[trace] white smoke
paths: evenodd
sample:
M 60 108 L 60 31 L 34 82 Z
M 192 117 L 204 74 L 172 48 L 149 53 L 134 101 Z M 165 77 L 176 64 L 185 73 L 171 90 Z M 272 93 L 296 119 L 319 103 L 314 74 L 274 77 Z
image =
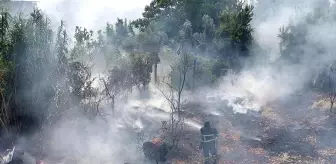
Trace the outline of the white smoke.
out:
M 156 129 L 160 124 L 160 120 L 166 120 L 169 116 L 170 109 L 164 97 L 156 90 L 151 90 L 151 98 L 147 100 L 140 100 L 135 96 L 130 98 L 130 102 L 116 107 L 119 114 L 117 117 L 107 117 L 107 123 L 102 120 L 91 122 L 78 116 L 80 119 L 73 119 L 72 122 L 65 122 L 55 127 L 50 134 L 50 140 L 54 144 L 51 148 L 50 152 L 56 154 L 60 152 L 64 153 L 64 156 L 73 156 L 77 159 L 81 159 L 80 163 L 118 163 L 129 160 L 136 161 L 137 156 L 131 156 L 138 153 L 134 146 L 134 134 L 124 129 L 134 129 L 134 131 L 145 129 Z M 251 67 L 242 72 L 237 78 L 236 82 L 232 85 L 231 80 L 237 77 L 229 76 L 225 78 L 216 90 L 207 91 L 207 95 L 218 98 L 218 101 L 228 100 L 230 105 L 237 111 L 245 113 L 247 109 L 259 110 L 264 105 L 272 101 L 290 94 L 300 89 L 304 83 L 309 79 L 309 73 L 312 62 L 309 61 L 297 67 L 292 67 L 280 72 L 276 72 L 272 66 Z M 79 25 L 92 29 L 100 29 L 105 26 L 106 22 L 114 23 L 117 17 L 122 18 L 126 17 L 130 20 L 140 17 L 145 5 L 149 4 L 150 0 L 125 0 L 121 1 L 103 0 L 40 0 L 38 7 L 54 20 L 64 20 L 69 28 Z M 277 36 L 281 26 L 286 25 L 292 20 L 296 21 L 305 16 L 313 7 L 309 5 L 302 9 L 301 15 L 297 16 L 297 10 L 296 6 L 284 5 L 286 6 L 278 6 L 278 12 L 258 22 L 254 22 L 253 26 L 255 29 L 257 40 L 265 49 L 272 49 L 272 55 L 277 56 L 279 52 L 278 47 L 279 40 Z M 329 32 L 332 25 L 325 24 L 311 28 L 311 40 L 324 40 L 323 44 L 332 49 L 331 44 L 334 38 Z M 200 124 L 193 121 L 187 120 L 187 124 L 200 129 Z M 302 73 L 298 75 L 289 72 L 295 69 L 302 69 Z M 237 97 L 243 98 L 246 101 L 241 104 L 235 103 Z M 320 32 L 317 37 L 313 33 L 315 30 Z M 163 109 L 162 113 L 157 111 L 156 112 L 155 108 Z M 209 100 L 203 98 L 203 103 L 209 103 Z M 325 63 L 326 58 L 322 58 L 324 59 L 317 62 Z M 314 66 L 318 63 L 313 61 Z M 322 32 L 321 27 L 325 27 Z
M 141 13 L 143 12 L 145 5 L 149 4 L 150 0 L 125 0 L 121 1 L 113 0 L 39 0 L 38 4 L 37 6 L 45 12 L 50 17 L 54 20 L 60 21 L 61 19 L 67 23 L 68 27 L 81 26 L 85 27 L 89 29 L 100 29 L 106 25 L 106 22 L 114 23 L 117 18 L 126 18 L 129 20 L 133 20 L 138 18 L 142 16 Z
M 290 24 L 294 25 L 303 21 L 310 14 L 314 11 L 315 5 L 321 2 L 317 0 L 303 1 L 290 1 L 284 0 L 283 3 L 278 3 L 277 6 L 269 6 L 273 4 L 269 1 L 269 5 L 259 6 L 258 2 L 255 2 L 255 15 L 252 24 L 254 31 L 254 37 L 259 45 L 266 50 L 270 50 L 268 55 L 252 54 L 256 56 L 256 60 L 264 60 L 268 58 L 269 64 L 261 65 L 257 64 L 253 65 L 247 65 L 245 69 L 238 75 L 230 74 L 221 81 L 218 88 L 205 91 L 207 96 L 218 101 L 222 101 L 227 100 L 235 112 L 247 113 L 248 109 L 257 111 L 272 102 L 280 99 L 284 99 L 290 95 L 299 91 L 320 71 L 331 62 L 336 60 L 334 56 L 330 55 L 335 51 L 333 44 L 336 40 L 334 33 L 335 23 L 327 18 L 324 20 L 319 20 L 319 23 L 315 25 L 306 25 L 308 32 L 306 37 L 307 43 L 303 45 L 304 55 L 300 64 L 292 65 L 282 64 L 283 69 L 279 70 L 274 64 L 273 66 L 271 62 L 278 58 L 280 54 L 279 48 L 280 38 L 278 37 L 280 28 L 288 26 Z M 311 48 L 311 45 L 320 44 L 326 52 L 322 54 Z

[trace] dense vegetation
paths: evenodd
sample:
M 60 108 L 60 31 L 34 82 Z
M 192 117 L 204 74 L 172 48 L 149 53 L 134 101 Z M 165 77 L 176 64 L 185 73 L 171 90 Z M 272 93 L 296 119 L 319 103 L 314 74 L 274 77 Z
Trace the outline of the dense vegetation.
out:
M 74 36 L 70 36 L 64 21 L 55 32 L 51 27 L 49 17 L 37 9 L 28 17 L 17 15 L 11 15 L 3 9 L 0 16 L 0 69 L 1 113 L 0 118 L 1 130 L 9 132 L 26 132 L 26 125 L 31 125 L 36 120 L 34 129 L 43 128 L 44 123 L 54 121 L 61 117 L 65 110 L 78 107 L 89 117 L 101 115 L 97 106 L 102 99 L 108 99 L 112 101 L 112 109 L 118 98 L 124 97 L 135 90 L 146 91 L 151 81 L 159 83 L 160 75 L 158 68 L 163 58 L 172 59 L 171 79 L 169 83 L 172 87 L 180 87 L 181 77 L 186 89 L 190 90 L 198 87 L 214 85 L 219 78 L 226 75 L 229 69 L 237 73 L 248 63 L 258 54 L 258 61 L 267 58 L 268 54 L 258 44 L 254 38 L 254 31 L 251 25 L 255 8 L 235 0 L 153 0 L 145 9 L 142 18 L 134 21 L 119 19 L 114 23 L 107 23 L 105 29 L 94 31 L 81 27 L 77 27 Z M 293 65 L 304 62 L 306 58 L 325 53 L 329 53 L 323 45 L 307 41 L 308 29 L 305 27 L 316 25 L 324 18 L 335 22 L 335 14 L 321 10 L 330 4 L 323 4 L 303 21 L 295 24 L 285 25 L 279 32 L 281 55 L 274 63 L 284 67 L 282 63 Z M 186 59 L 189 70 L 182 69 L 178 62 L 180 58 Z M 324 81 L 320 80 L 314 85 L 325 89 Z M 102 89 L 94 85 L 95 80 L 101 82 L 105 85 Z M 99 68 L 106 75 L 100 78 L 95 71 Z M 259 7 L 265 6 L 270 2 L 260 1 Z M 305 47 L 309 46 L 309 54 Z M 324 74 L 320 79 L 328 77 Z M 319 71 L 314 73 L 322 76 Z M 181 70 L 185 77 L 181 76 Z
M 252 35 L 253 30 L 250 24 L 253 16 L 253 7 L 239 3 L 235 0 L 229 1 L 211 1 L 207 2 L 201 1 L 153 1 L 150 5 L 145 7 L 143 18 L 130 22 L 119 18 L 115 24 L 107 23 L 106 28 L 98 31 L 92 31 L 82 27 L 77 27 L 73 37 L 74 43 L 71 42 L 72 36 L 68 36 L 66 26 L 63 21 L 56 32 L 50 26 L 50 21 L 47 16 L 37 9 L 27 18 L 19 15 L 10 15 L 4 9 L 1 14 L 1 57 L 2 83 L 1 88 L 3 97 L 2 102 L 4 112 L 9 112 L 9 118 L 2 118 L 2 128 L 13 124 L 15 113 L 28 113 L 42 111 L 49 109 L 57 110 L 42 113 L 60 113 L 60 111 L 80 105 L 87 105 L 87 101 L 98 95 L 98 91 L 92 84 L 96 77 L 92 75 L 92 69 L 96 64 L 103 65 L 107 75 L 107 79 L 98 79 L 104 82 L 106 92 L 109 98 L 115 98 L 119 93 L 131 92 L 135 87 L 142 90 L 147 88 L 151 80 L 151 74 L 154 73 L 154 81 L 158 80 L 158 67 L 161 52 L 171 55 L 173 59 L 186 54 L 193 56 L 193 71 L 188 72 L 188 79 L 186 87 L 190 88 L 213 83 L 215 79 L 225 74 L 228 68 L 239 69 L 240 59 L 251 55 L 250 48 L 254 43 Z M 195 84 L 195 77 L 202 79 L 208 79 Z M 48 116 L 44 116 L 38 121 L 42 121 Z M 104 60 L 96 59 L 100 57 Z

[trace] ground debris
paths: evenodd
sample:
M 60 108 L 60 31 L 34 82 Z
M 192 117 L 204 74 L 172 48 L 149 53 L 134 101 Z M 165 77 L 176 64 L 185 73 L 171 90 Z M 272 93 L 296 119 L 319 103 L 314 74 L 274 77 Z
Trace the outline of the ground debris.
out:
M 226 133 L 222 132 L 221 135 L 223 138 L 227 140 L 238 141 L 240 140 L 240 135 L 238 134 Z
M 249 148 L 248 151 L 249 152 L 255 155 L 263 156 L 267 155 L 267 153 L 265 149 L 261 148 Z
M 294 155 L 290 155 L 287 153 L 282 153 L 277 156 L 273 156 L 269 159 L 269 163 L 272 164 L 298 164 L 296 163 L 305 164 L 312 164 L 317 162 L 313 160 L 314 159 L 310 157 L 298 156 Z
M 336 156 L 336 148 L 325 148 L 327 149 L 318 150 L 318 154 L 323 157 Z
M 226 152 L 230 152 L 234 150 L 235 150 L 235 148 L 231 146 L 222 146 L 221 144 L 220 149 L 220 151 L 225 153 Z

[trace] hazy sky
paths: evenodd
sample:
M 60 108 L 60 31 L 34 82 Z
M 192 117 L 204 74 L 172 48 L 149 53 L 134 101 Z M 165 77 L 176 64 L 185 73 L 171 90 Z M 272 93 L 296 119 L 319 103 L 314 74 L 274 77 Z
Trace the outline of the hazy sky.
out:
M 57 20 L 65 20 L 69 27 L 78 25 L 83 26 L 90 28 L 100 28 L 105 25 L 106 22 L 115 22 L 117 17 L 124 18 L 126 17 L 131 20 L 141 17 L 141 13 L 143 12 L 145 5 L 149 4 L 151 0 L 40 0 L 38 6 L 43 10 L 51 17 L 55 18 Z M 255 2 L 256 0 L 252 0 Z
M 38 6 L 51 17 L 60 20 L 65 20 L 69 26 L 73 26 L 77 25 L 84 26 L 90 28 L 97 28 L 105 25 L 107 21 L 111 22 L 115 22 L 117 17 L 122 18 L 126 17 L 131 20 L 141 17 L 141 13 L 143 12 L 145 5 L 149 4 L 151 0 L 40 0 Z

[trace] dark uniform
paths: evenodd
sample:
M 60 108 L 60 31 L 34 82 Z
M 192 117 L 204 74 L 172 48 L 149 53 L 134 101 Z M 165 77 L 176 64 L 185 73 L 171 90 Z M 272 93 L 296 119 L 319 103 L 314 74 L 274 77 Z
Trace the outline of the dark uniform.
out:
M 167 161 L 167 157 L 168 149 L 166 143 L 160 138 L 154 138 L 151 142 L 147 142 L 143 143 L 143 150 L 145 157 L 149 160 L 154 160 L 156 164 L 157 164 L 160 162 L 164 163 Z
M 217 162 L 217 155 L 216 140 L 218 136 L 218 133 L 216 129 L 215 128 L 211 128 L 210 123 L 211 122 L 205 122 L 203 127 L 200 129 L 201 137 L 201 141 L 200 148 L 203 149 L 204 160 L 204 164 L 216 164 Z

